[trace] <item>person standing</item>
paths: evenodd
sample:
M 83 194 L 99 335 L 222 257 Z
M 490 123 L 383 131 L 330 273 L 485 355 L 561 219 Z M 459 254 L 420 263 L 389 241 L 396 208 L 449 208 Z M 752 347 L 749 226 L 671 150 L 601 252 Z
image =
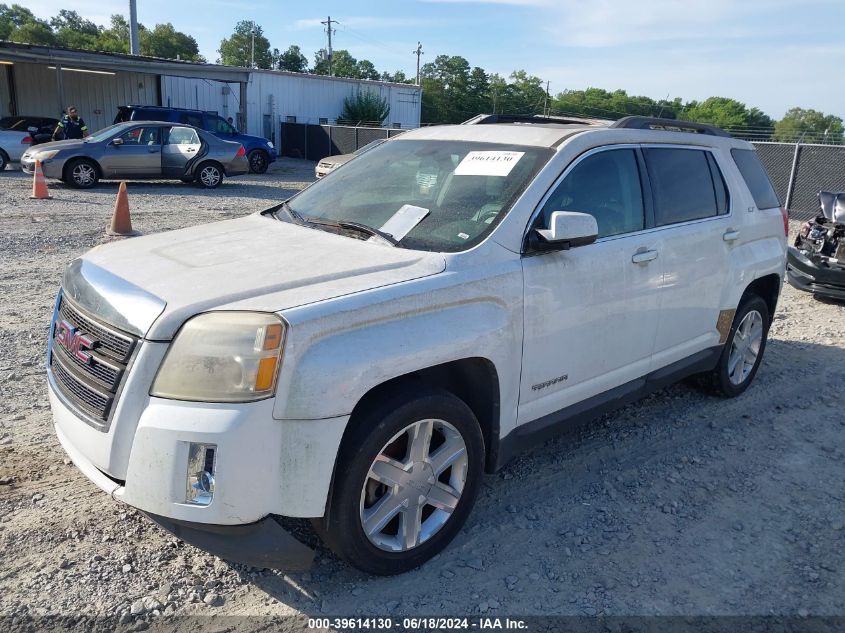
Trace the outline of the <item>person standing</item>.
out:
M 81 139 L 87 137 L 89 133 L 87 126 L 84 121 L 79 115 L 76 106 L 68 106 L 66 114 L 62 116 L 53 134 L 53 140 L 72 139 Z

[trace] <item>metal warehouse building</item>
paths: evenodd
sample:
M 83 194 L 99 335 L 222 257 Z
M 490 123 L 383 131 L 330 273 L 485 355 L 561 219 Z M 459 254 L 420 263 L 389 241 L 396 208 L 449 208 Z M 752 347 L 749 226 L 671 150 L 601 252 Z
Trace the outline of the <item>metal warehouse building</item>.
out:
M 392 127 L 411 128 L 420 126 L 421 89 L 413 85 L 194 63 L 139 56 L 30 45 L 0 41 L 0 116 L 13 115 L 51 116 L 58 118 L 66 104 L 76 105 L 91 129 L 96 130 L 111 124 L 120 105 L 135 104 L 195 108 L 234 118 L 243 132 L 263 136 L 277 142 L 282 122 L 311 123 L 332 122 L 341 114 L 344 99 L 364 90 L 375 92 L 388 101 L 391 110 L 385 124 Z

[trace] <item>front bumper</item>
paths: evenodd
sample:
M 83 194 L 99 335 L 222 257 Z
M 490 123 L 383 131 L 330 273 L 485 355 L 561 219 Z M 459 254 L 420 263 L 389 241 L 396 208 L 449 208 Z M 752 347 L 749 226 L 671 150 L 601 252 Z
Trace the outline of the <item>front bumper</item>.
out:
M 790 284 L 797 289 L 822 296 L 845 301 L 845 269 L 838 269 L 831 267 L 819 266 L 795 247 L 789 247 L 787 255 L 787 279 Z
M 42 172 L 46 178 L 57 179 L 61 179 L 62 174 L 61 174 L 63 162 L 55 162 L 54 159 L 50 159 L 42 162 Z M 21 159 L 20 163 L 22 171 L 28 174 L 33 174 L 35 169 L 35 161 L 32 159 L 25 156 Z
M 144 513 L 149 519 L 185 542 L 216 555 L 225 560 L 262 568 L 282 569 L 288 571 L 303 571 L 309 569 L 313 561 L 314 550 L 298 541 L 271 517 L 246 525 L 212 525 L 175 520 L 148 513 Z

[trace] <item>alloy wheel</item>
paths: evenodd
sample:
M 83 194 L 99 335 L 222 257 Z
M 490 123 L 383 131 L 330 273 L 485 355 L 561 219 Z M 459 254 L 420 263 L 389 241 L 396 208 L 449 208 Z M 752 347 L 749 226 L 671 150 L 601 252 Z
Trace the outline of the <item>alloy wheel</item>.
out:
M 261 151 L 254 151 L 250 156 L 250 170 L 254 173 L 263 173 L 267 168 L 267 161 L 265 157 Z
M 393 552 L 407 551 L 427 541 L 447 523 L 459 502 L 467 481 L 467 446 L 459 431 L 445 420 L 427 419 L 415 422 L 396 434 L 381 450 L 371 465 L 363 486 L 360 499 L 360 519 L 363 530 L 370 542 L 380 549 Z
M 200 178 L 203 184 L 207 187 L 215 187 L 219 182 L 221 177 L 219 171 L 216 167 L 208 165 L 201 170 Z
M 93 184 L 96 174 L 94 169 L 92 166 L 85 163 L 80 163 L 73 167 L 72 176 L 73 180 L 79 187 L 85 187 Z
M 732 384 L 739 385 L 746 380 L 756 364 L 760 351 L 763 338 L 764 323 L 762 315 L 757 310 L 751 310 L 744 317 L 737 328 L 734 335 L 729 356 L 727 369 L 729 378 Z

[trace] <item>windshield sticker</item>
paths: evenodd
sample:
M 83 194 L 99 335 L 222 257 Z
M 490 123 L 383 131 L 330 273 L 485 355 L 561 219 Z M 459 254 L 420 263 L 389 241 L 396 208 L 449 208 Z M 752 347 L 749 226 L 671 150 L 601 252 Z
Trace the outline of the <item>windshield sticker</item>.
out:
M 424 218 L 430 213 L 429 209 L 408 204 L 404 204 L 384 225 L 380 226 L 381 231 L 390 235 L 397 240 L 401 240 Z
M 479 176 L 507 176 L 524 154 L 524 152 L 506 151 L 470 151 L 454 170 L 454 175 Z

